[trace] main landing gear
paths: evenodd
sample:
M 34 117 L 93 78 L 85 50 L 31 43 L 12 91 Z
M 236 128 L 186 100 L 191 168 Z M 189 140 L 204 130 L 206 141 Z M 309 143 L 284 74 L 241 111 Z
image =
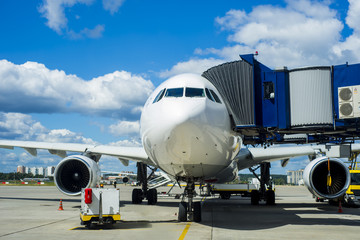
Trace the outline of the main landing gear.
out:
M 156 170 L 156 168 L 154 168 L 149 176 L 147 176 L 147 170 L 148 166 L 146 164 L 142 163 L 137 163 L 137 179 L 140 184 L 142 188 L 140 189 L 133 189 L 132 194 L 132 203 L 135 204 L 141 204 L 143 200 L 143 199 L 147 199 L 149 205 L 155 205 L 157 202 L 157 190 L 155 189 L 148 189 L 148 181 L 152 176 Z
M 196 194 L 195 189 L 195 183 L 192 181 L 188 181 L 183 195 L 182 200 L 179 205 L 179 210 L 178 219 L 180 222 L 191 221 L 197 222 L 201 222 L 201 202 L 194 202 L 193 199 L 194 198 Z M 188 198 L 188 202 L 184 202 L 186 197 Z
M 275 194 L 270 177 L 270 167 L 271 167 L 270 163 L 261 163 L 259 167 L 255 169 L 249 168 L 249 169 L 260 182 L 260 189 L 258 190 L 253 190 L 251 193 L 251 204 L 254 205 L 258 205 L 260 200 L 264 200 L 265 201 L 267 205 L 275 205 Z M 259 178 L 257 174 L 254 172 L 260 167 L 261 177 Z

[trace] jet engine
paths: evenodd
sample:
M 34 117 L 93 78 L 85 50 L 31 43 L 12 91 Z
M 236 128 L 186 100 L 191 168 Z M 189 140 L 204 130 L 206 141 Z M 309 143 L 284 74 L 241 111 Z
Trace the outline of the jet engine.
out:
M 81 194 L 81 189 L 89 187 L 95 187 L 97 182 L 100 180 L 100 174 L 101 172 L 97 163 L 93 160 L 88 157 L 81 155 L 75 155 L 64 158 L 58 165 L 55 170 L 54 177 L 55 183 L 58 189 L 64 194 L 73 196 Z
M 319 157 L 310 162 L 306 167 L 304 171 L 304 182 L 310 192 L 320 198 L 333 199 L 340 197 L 346 192 L 349 186 L 350 182 L 350 174 L 348 168 L 341 160 L 337 159 L 331 159 L 327 157 Z

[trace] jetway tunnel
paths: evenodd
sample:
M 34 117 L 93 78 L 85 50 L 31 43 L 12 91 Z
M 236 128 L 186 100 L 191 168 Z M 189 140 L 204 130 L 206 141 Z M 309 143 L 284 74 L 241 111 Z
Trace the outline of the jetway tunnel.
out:
M 283 68 L 272 70 L 258 61 L 252 53 L 247 55 L 240 55 L 241 60 L 222 64 L 209 69 L 201 75 L 207 79 L 216 86 L 223 98 L 233 120 L 233 129 L 244 135 L 244 144 L 298 143 L 322 143 L 327 142 L 339 143 L 352 142 L 359 139 L 360 133 L 359 125 L 360 113 L 360 64 L 329 66 L 320 66 L 292 69 Z

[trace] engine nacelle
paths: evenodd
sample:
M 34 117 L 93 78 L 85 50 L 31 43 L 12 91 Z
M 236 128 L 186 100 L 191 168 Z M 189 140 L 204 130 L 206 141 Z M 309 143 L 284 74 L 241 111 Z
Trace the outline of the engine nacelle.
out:
M 81 189 L 84 188 L 95 187 L 100 179 L 101 172 L 97 163 L 93 160 L 85 156 L 81 155 L 74 155 L 65 158 L 58 164 L 55 170 L 54 177 L 55 183 L 58 189 L 64 194 L 73 196 L 81 194 Z
M 350 174 L 348 168 L 341 160 L 337 159 L 330 159 L 327 157 L 321 157 L 315 159 L 308 164 L 304 170 L 304 174 L 303 176 L 305 185 L 306 185 L 310 192 L 320 198 L 333 199 L 340 197 L 346 192 L 349 186 L 350 182 Z M 331 183 L 329 187 L 327 182 L 328 174 L 328 162 L 330 162 L 330 167 Z

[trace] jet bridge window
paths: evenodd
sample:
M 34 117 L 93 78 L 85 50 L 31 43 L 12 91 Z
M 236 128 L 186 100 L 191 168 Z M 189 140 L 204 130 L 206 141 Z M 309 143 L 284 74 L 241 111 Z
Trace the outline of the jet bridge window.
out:
M 211 94 L 217 103 L 221 103 L 221 100 L 220 99 L 214 91 L 210 89 Z
M 153 102 L 154 103 L 155 103 L 161 100 L 164 95 L 164 94 L 166 90 L 167 89 L 162 89 L 155 98 Z
M 205 97 L 205 94 L 204 89 L 198 88 L 186 88 L 185 91 L 185 96 L 188 97 Z
M 182 88 L 173 88 L 171 89 L 167 89 L 165 96 L 166 97 L 182 97 L 183 95 L 184 89 Z

